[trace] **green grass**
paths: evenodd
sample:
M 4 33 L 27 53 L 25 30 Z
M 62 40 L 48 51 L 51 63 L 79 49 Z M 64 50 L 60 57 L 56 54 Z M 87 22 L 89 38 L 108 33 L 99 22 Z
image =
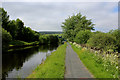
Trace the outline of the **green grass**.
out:
M 47 57 L 47 59 L 34 70 L 32 74 L 31 74 L 26 78 L 64 78 L 65 66 L 65 60 L 66 48 L 67 44 L 65 42 L 65 44 L 58 47 L 56 51 L 54 51 L 51 55 Z
M 39 42 L 35 41 L 37 42 L 31 42 L 29 43 L 24 41 L 14 40 L 16 41 L 11 41 L 9 46 L 21 46 L 30 45 L 39 44 Z
M 101 62 L 96 62 L 96 59 L 99 59 L 95 56 L 96 55 L 92 53 L 88 50 L 86 50 L 82 48 L 78 48 L 73 45 L 72 46 L 73 50 L 77 53 L 80 59 L 83 63 L 93 75 L 95 78 L 113 78 L 113 77 L 109 71 L 111 70 L 107 71 L 103 68 L 103 66 Z

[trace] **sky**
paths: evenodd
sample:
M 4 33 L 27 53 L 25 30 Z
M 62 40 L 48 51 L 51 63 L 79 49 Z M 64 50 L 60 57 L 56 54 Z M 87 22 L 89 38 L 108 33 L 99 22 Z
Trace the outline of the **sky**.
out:
M 36 31 L 62 31 L 61 24 L 62 26 L 62 22 L 64 22 L 68 17 L 74 15 L 72 14 L 76 14 L 80 12 L 82 15 L 87 17 L 87 19 L 92 19 L 92 21 L 95 25 L 95 31 L 98 31 L 107 32 L 112 29 L 118 29 L 118 2 L 113 2 L 110 0 L 111 2 L 99 2 L 99 0 L 95 2 L 76 2 L 67 2 L 69 1 L 63 2 L 65 1 L 59 2 L 54 2 L 56 1 L 48 2 L 40 2 L 38 1 L 34 2 L 26 0 L 19 2 L 17 2 L 13 0 L 9 1 L 5 0 L 6 1 L 2 2 L 2 6 L 8 13 L 9 16 L 10 14 L 10 19 L 13 20 L 13 19 L 16 20 L 18 18 L 22 20 L 24 22 L 25 26 L 29 27 Z

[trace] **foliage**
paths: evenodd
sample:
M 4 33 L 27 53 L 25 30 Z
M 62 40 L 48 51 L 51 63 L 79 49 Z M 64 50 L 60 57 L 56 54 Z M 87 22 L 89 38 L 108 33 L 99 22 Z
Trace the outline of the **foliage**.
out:
M 17 28 L 16 24 L 15 20 L 11 20 L 13 21 L 9 21 L 8 26 L 6 29 L 9 33 L 10 31 L 11 36 L 12 34 L 13 39 L 15 39 L 17 35 L 18 31 L 17 33 L 18 27 Z
M 62 23 L 63 25 L 62 24 L 63 31 L 65 38 L 70 39 L 68 40 L 73 41 L 75 37 L 80 30 L 94 30 L 94 26 L 93 28 L 94 24 L 92 24 L 91 20 L 87 20 L 85 16 L 83 16 L 79 13 L 76 15 L 74 15 L 70 17 L 67 19 L 64 20 L 66 21 Z
M 96 52 L 91 52 L 89 49 L 85 48 L 81 48 L 81 46 L 75 43 L 73 44 L 71 44 L 73 49 L 78 55 L 81 60 L 84 64 L 94 76 L 96 78 L 118 78 L 118 56 L 114 54 L 104 54 L 106 53 L 99 54 L 99 53 L 95 51 Z
M 10 42 L 10 46 L 23 46 L 32 45 L 36 45 L 40 43 L 36 41 L 34 42 L 30 42 L 30 43 L 22 41 L 16 40 Z
M 87 42 L 90 37 L 92 33 L 88 30 L 84 30 L 86 31 L 82 30 L 78 32 L 76 36 L 74 41 L 79 44 L 83 44 L 87 43 Z
M 2 28 L 2 46 L 3 52 L 7 50 L 8 48 L 9 42 L 12 41 L 12 37 L 9 32 L 8 32 Z
M 2 30 L 5 31 L 2 33 L 5 33 L 6 31 L 6 34 L 12 36 L 13 41 L 9 44 L 16 46 L 27 45 L 32 45 L 31 42 L 33 42 L 34 44 L 36 44 L 37 43 L 35 43 L 34 42 L 38 41 L 37 42 L 38 45 L 38 42 L 40 42 L 40 44 L 48 44 L 57 43 L 59 41 L 57 36 L 53 35 L 42 35 L 38 32 L 33 30 L 29 27 L 24 26 L 24 22 L 18 18 L 19 19 L 13 20 L 9 20 L 9 16 L 6 11 L 2 8 L 0 8 L 1 12 L 0 11 L 0 15 L 2 15 L 2 28 L 3 28 L 7 31 Z M 3 38 L 7 35 L 3 34 Z M 7 32 L 8 32 L 10 33 L 7 34 Z M 5 47 L 3 47 L 4 50 Z M 2 45 L 4 46 L 4 44 Z M 29 44 L 26 44 L 27 43 Z
M 23 36 L 25 36 L 25 38 L 23 38 L 23 42 L 24 41 L 28 42 L 39 41 L 39 34 L 31 29 L 30 27 L 24 27 L 23 30 Z
M 65 58 L 66 48 L 67 44 L 65 44 L 60 46 L 59 46 L 55 52 L 51 53 L 53 55 L 48 56 L 46 60 L 34 70 L 35 71 L 26 78 L 64 78 L 65 68 Z
M 57 36 L 55 35 L 51 35 L 47 34 L 45 35 L 41 35 L 39 38 L 40 45 L 41 44 L 50 44 L 57 43 L 59 41 Z
M 28 42 L 37 41 L 39 41 L 39 33 L 32 30 L 31 28 L 27 27 L 24 26 L 24 22 L 21 22 L 23 21 L 19 19 L 13 20 L 9 20 L 9 15 L 7 15 L 7 12 L 2 8 L 1 7 L 2 13 L 2 27 L 9 32 L 10 32 L 11 36 L 12 34 L 13 40 L 20 40 Z
M 118 52 L 120 52 L 120 30 L 116 29 L 117 30 L 113 30 L 109 31 L 109 35 L 110 34 L 116 38 L 116 43 L 117 41 L 116 47 Z
M 116 41 L 115 37 L 110 34 L 106 33 L 97 33 L 99 34 L 94 34 L 94 36 L 93 36 L 88 40 L 87 44 L 90 46 L 102 49 L 107 50 L 111 49 L 115 49 L 116 47 L 115 48 L 116 42 Z
M 9 15 L 7 15 L 7 12 L 2 8 L 0 8 L 1 11 L 2 9 L 2 27 L 6 30 L 7 30 L 9 21 Z

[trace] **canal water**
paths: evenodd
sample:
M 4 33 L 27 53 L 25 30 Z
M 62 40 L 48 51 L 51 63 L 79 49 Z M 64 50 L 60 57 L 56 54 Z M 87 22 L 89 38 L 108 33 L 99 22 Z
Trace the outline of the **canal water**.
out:
M 57 49 L 58 45 L 46 45 L 42 46 L 34 47 L 28 49 L 20 50 L 13 51 L 8 53 L 4 53 L 2 56 L 2 77 L 5 78 L 25 78 L 30 74 L 32 73 L 35 68 L 45 60 L 47 56 L 48 56 L 54 51 Z

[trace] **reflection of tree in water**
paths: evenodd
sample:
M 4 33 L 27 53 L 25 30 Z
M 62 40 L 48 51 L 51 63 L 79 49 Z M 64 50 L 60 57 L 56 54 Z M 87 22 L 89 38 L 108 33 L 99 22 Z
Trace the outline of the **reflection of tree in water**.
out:
M 48 50 L 51 51 L 55 50 L 58 46 L 58 44 L 53 44 L 55 45 L 48 45 L 40 46 L 39 49 L 40 52 L 48 52 Z
M 47 52 L 49 49 L 51 51 L 57 48 L 59 46 L 57 45 L 45 45 L 43 46 L 35 47 L 28 49 L 16 51 L 10 52 L 5 54 L 5 52 L 2 56 L 2 77 L 4 78 L 8 76 L 8 72 L 13 71 L 11 70 L 16 69 L 18 71 L 20 68 L 21 70 L 21 66 L 22 68 L 24 62 L 29 60 L 33 55 L 38 53 L 39 52 Z

